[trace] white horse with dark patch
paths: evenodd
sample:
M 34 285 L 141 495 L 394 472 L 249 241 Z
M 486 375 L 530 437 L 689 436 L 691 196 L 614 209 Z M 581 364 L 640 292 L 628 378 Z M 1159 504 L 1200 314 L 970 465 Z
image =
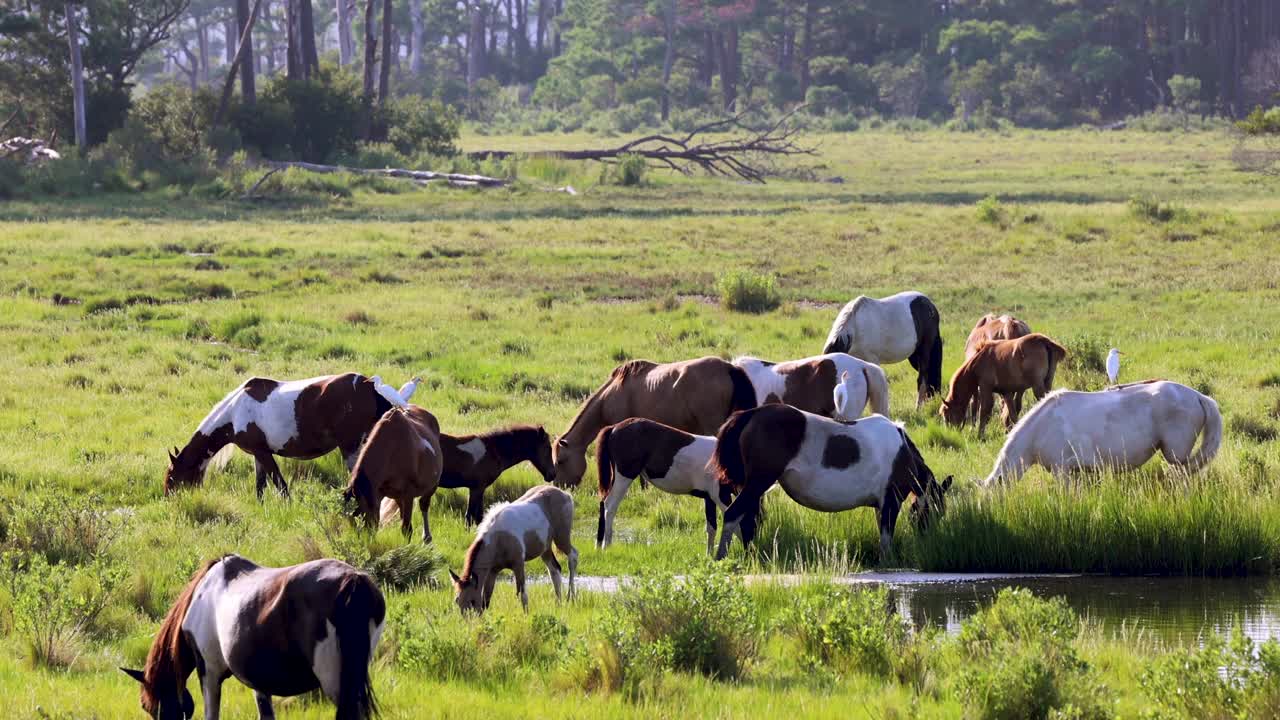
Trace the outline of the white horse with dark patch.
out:
M 882 365 L 908 360 L 918 372 L 918 407 L 930 396 L 941 392 L 943 343 L 940 332 L 940 316 L 934 303 L 921 292 L 906 291 L 881 299 L 859 296 L 844 306 L 833 324 L 824 347 L 823 353 L 844 352 L 871 363 Z
M 864 407 L 869 406 L 872 413 L 889 416 L 889 389 L 885 373 L 879 366 L 843 352 L 831 353 L 780 363 L 761 360 L 753 357 L 740 357 L 732 363 L 744 371 L 755 389 L 757 405 L 778 402 L 820 415 L 833 416 L 837 408 L 833 402 L 835 388 L 845 385 L 845 419 L 853 419 L 861 415 Z
M 1145 464 L 1158 450 L 1169 463 L 1195 473 L 1213 459 L 1222 443 L 1222 418 L 1216 401 L 1185 385 L 1164 380 L 1124 385 L 1097 392 L 1057 391 L 1050 393 L 1012 429 L 984 486 L 1003 481 L 1016 481 L 1030 467 L 1037 464 L 1060 476 L 1078 470 L 1110 468 L 1131 469 Z M 1195 450 L 1197 438 L 1201 439 L 1199 450 Z
M 707 467 L 716 445 L 715 437 L 691 434 L 644 418 L 632 418 L 603 429 L 595 440 L 600 502 L 600 511 L 597 532 L 597 546 L 602 549 L 612 542 L 614 522 L 618 509 L 630 486 L 637 478 L 643 480 L 668 493 L 693 496 L 703 500 L 706 520 L 708 555 L 713 551 L 717 521 L 717 512 L 723 512 L 733 498 L 728 486 L 722 486 Z
M 147 656 L 145 670 L 121 669 L 140 682 L 142 707 L 155 719 L 195 718 L 194 700 L 185 685 L 192 671 L 198 673 L 206 720 L 218 720 L 222 682 L 233 676 L 254 691 L 259 718 L 273 718 L 272 696 L 292 697 L 319 689 L 336 707 L 336 720 L 364 720 L 377 712 L 370 676 L 370 664 L 384 625 L 386 610 L 384 598 L 369 576 L 338 560 L 325 559 L 282 568 L 263 567 L 234 554 L 207 563 L 196 572 L 167 614 Z
M 826 512 L 839 512 L 860 507 L 878 508 L 882 562 L 892 557 L 892 537 L 901 505 L 911 495 L 915 496 L 910 512 L 919 530 L 927 529 L 934 513 L 945 514 L 945 493 L 953 483 L 950 477 L 939 483 L 902 427 L 877 414 L 846 424 L 781 404 L 770 404 L 734 414 L 720 429 L 710 466 L 720 483 L 740 493 L 725 512 L 716 559 L 725 557 L 735 531 L 748 546 L 754 537 L 763 495 L 776 483 L 795 501 L 805 507 Z

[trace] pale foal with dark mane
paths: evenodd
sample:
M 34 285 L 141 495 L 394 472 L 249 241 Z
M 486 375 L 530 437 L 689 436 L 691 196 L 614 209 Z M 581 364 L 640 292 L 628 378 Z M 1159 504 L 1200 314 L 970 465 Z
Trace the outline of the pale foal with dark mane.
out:
M 254 691 L 259 718 L 274 718 L 272 696 L 291 697 L 319 689 L 336 707 L 336 720 L 363 720 L 377 714 L 369 668 L 384 625 L 386 610 L 384 598 L 369 576 L 338 560 L 326 559 L 280 568 L 263 567 L 234 554 L 208 562 L 196 572 L 167 614 L 147 656 L 145 670 L 121 669 L 141 683 L 142 708 L 157 720 L 195 717 L 194 702 L 185 685 L 192 671 L 198 673 L 206 720 L 218 720 L 222 682 L 233 676 Z
M 668 493 L 694 496 L 703 500 L 706 520 L 708 555 L 713 551 L 717 521 L 717 511 L 724 512 L 732 498 L 730 488 L 721 485 L 707 467 L 716 444 L 715 437 L 691 434 L 644 418 L 632 418 L 602 429 L 595 443 L 599 483 L 600 511 L 597 533 L 597 546 L 603 549 L 612 543 L 614 522 L 618 509 L 630 485 L 639 478 Z
M 402 530 L 406 538 L 411 534 L 413 502 L 417 497 L 423 522 L 422 542 L 430 543 L 429 512 L 430 503 L 441 477 L 441 444 L 438 420 L 431 413 L 415 405 L 388 410 L 374 427 L 355 464 L 344 498 L 356 502 L 369 527 L 376 527 L 380 508 L 384 498 L 391 500 L 399 507 L 402 520 Z
M 879 366 L 842 352 L 835 352 L 822 355 L 778 363 L 761 360 L 753 357 L 740 357 L 732 363 L 745 371 L 755 390 L 757 405 L 780 402 L 813 413 L 830 417 L 834 415 L 836 408 L 833 401 L 835 388 L 843 383 L 846 387 L 846 413 L 851 413 L 851 417 L 842 418 L 851 420 L 861 415 L 864 407 L 869 406 L 872 413 L 889 416 L 889 389 L 885 373 Z
M 477 536 L 467 551 L 461 577 L 449 570 L 455 591 L 455 602 L 463 613 L 482 613 L 490 604 L 497 575 L 508 568 L 513 572 L 516 591 L 526 612 L 528 608 L 528 598 L 525 585 L 525 562 L 540 557 L 548 569 L 558 602 L 562 598 L 560 565 L 554 553 L 555 548 L 567 557 L 569 572 L 569 599 L 574 598 L 578 553 L 571 543 L 574 503 L 572 496 L 563 490 L 549 485 L 539 485 L 529 490 L 514 502 L 496 504 L 488 510 L 477 531 Z
M 255 458 L 257 493 L 260 499 L 269 478 L 284 495 L 288 489 L 274 456 L 313 460 L 338 448 L 350 470 L 362 443 L 374 424 L 390 407 L 407 402 L 419 382 L 416 378 L 398 391 L 383 384 L 380 380 L 353 373 L 292 381 L 279 381 L 266 378 L 251 378 L 230 393 L 212 409 L 183 448 L 171 450 L 163 487 L 166 495 L 178 487 L 201 484 L 207 467 L 218 452 L 228 445 L 234 445 Z
M 709 356 L 692 360 L 661 364 L 645 360 L 632 360 L 614 369 L 609 379 L 586 400 L 566 431 L 557 439 L 553 452 L 557 484 L 574 487 L 580 483 L 587 466 L 586 455 L 587 447 L 604 427 L 632 417 L 648 418 L 690 433 L 711 435 L 733 411 L 755 407 L 755 389 L 743 370 L 720 358 Z
M 951 476 L 939 484 L 903 428 L 880 415 L 873 415 L 848 424 L 783 405 L 769 404 L 733 415 L 720 430 L 710 466 L 720 482 L 739 492 L 725 513 L 716 559 L 724 558 L 736 532 L 747 546 L 754 538 L 763 495 L 776 483 L 801 506 L 825 512 L 838 512 L 860 507 L 878 508 L 882 564 L 892 558 L 892 537 L 902 502 L 915 495 L 910 512 L 919 530 L 927 529 L 934 513 L 945 514 L 945 492 L 951 487 Z

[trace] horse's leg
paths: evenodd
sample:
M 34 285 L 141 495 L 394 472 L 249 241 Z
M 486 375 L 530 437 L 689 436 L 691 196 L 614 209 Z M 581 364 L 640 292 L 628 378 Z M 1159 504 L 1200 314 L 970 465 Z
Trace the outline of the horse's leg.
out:
M 893 490 L 888 491 L 882 501 L 882 506 L 879 511 L 878 521 L 880 532 L 881 556 L 881 566 L 886 565 L 894 559 L 892 547 L 892 541 L 897 520 L 901 507 L 901 503 L 895 496 Z
M 270 694 L 259 692 L 255 692 L 255 700 L 259 716 L 259 720 L 274 720 L 275 716 Z
M 483 606 L 486 610 L 489 607 L 494 590 L 498 573 L 497 569 L 491 569 L 485 577 L 482 595 L 483 601 Z
M 266 475 L 270 478 L 277 489 L 283 497 L 289 497 L 289 490 L 282 473 L 272 454 L 268 452 L 255 454 L 255 460 L 259 463 L 261 468 L 265 469 Z M 265 487 L 265 484 L 259 481 L 259 495 L 261 495 L 261 488 Z
M 571 530 L 567 527 L 555 529 L 552 541 L 556 548 L 567 557 L 569 573 L 569 583 L 568 596 L 571 601 L 575 596 L 575 579 L 577 571 L 578 557 L 578 552 L 572 544 L 571 537 Z M 547 553 L 550 554 L 550 548 Z
M 220 696 L 223 679 L 215 676 L 213 672 L 206 672 L 201 679 L 201 686 L 205 720 L 218 720 L 220 713 Z
M 422 539 L 424 544 L 430 544 L 432 540 L 428 516 L 433 491 L 420 496 L 418 502 L 423 524 L 423 528 Z
M 989 388 L 979 388 L 979 399 L 980 403 L 979 412 L 979 426 L 978 431 L 980 437 L 984 435 L 986 427 L 990 419 L 993 410 L 995 399 L 994 394 Z
M 603 518 L 603 533 L 600 545 L 601 549 L 608 547 L 612 542 L 614 523 L 618 509 L 634 478 L 629 478 L 615 472 L 615 481 L 603 502 L 604 507 Z
M 412 528 L 412 522 L 413 502 L 411 497 L 397 498 L 396 501 L 400 511 L 402 523 L 402 533 L 407 541 L 411 536 Z
M 268 470 L 259 456 L 255 454 L 254 458 L 255 466 L 256 493 L 258 501 L 262 501 L 264 492 L 266 487 Z
M 707 552 L 709 556 L 713 554 L 714 550 L 715 535 L 717 528 L 717 513 L 718 509 L 717 505 L 709 496 L 704 498 L 704 508 L 706 521 L 707 541 Z
M 753 482 L 749 477 L 746 486 L 725 512 L 720 541 L 716 556 L 717 561 L 726 556 L 734 532 L 739 534 L 745 548 L 754 537 L 763 494 L 773 485 L 772 481 L 765 483 L 758 481 Z
M 561 602 L 562 598 L 562 580 L 561 567 L 552 549 L 548 548 L 541 557 L 549 572 L 556 596 L 557 603 Z
M 484 512 L 484 497 L 485 491 L 489 483 L 485 483 L 481 481 L 469 486 L 468 507 L 466 512 L 465 521 L 468 526 L 479 524 L 482 521 Z
M 528 599 L 526 590 L 524 561 L 521 559 L 516 561 L 512 569 L 515 581 L 515 588 L 523 607 L 524 611 L 528 613 Z

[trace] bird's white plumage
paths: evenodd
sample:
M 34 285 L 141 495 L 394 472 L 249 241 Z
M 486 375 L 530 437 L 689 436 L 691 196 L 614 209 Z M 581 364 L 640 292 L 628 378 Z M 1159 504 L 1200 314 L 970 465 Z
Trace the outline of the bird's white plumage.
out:
M 421 382 L 421 378 L 416 376 L 401 387 L 398 392 L 401 398 L 406 402 L 410 400 L 417 387 Z
M 1112 385 L 1117 384 L 1120 367 L 1120 352 L 1117 348 L 1112 348 L 1109 353 L 1106 362 L 1106 370 L 1109 381 Z
M 371 380 L 377 393 L 394 406 L 404 408 L 408 407 L 408 403 L 398 390 L 382 381 L 381 377 L 374 375 Z

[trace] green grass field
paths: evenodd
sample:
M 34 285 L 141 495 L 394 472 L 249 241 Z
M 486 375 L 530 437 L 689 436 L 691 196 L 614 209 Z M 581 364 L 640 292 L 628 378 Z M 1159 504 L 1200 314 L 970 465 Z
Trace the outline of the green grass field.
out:
M 254 500 L 251 462 L 243 455 L 197 490 L 165 500 L 159 491 L 168 447 L 182 444 L 215 402 L 250 374 L 292 379 L 354 369 L 399 384 L 418 371 L 428 380 L 415 397 L 451 432 L 474 432 L 523 421 L 562 431 L 583 398 L 622 360 L 749 354 L 779 360 L 818 354 L 838 305 L 853 297 L 917 289 L 930 294 L 942 312 L 947 376 L 957 367 L 964 339 L 976 318 L 991 310 L 1014 312 L 1073 353 L 1057 386 L 1096 390 L 1106 383 L 1100 360 L 1113 344 L 1126 352 L 1124 379 L 1170 378 L 1209 393 L 1221 404 L 1228 430 L 1222 450 L 1207 472 L 1187 479 L 1155 462 L 1141 471 L 1060 486 L 1039 470 L 1005 491 L 985 495 L 973 483 L 988 473 L 1004 436 L 997 422 L 984 438 L 939 426 L 936 402 L 914 411 L 914 374 L 905 363 L 888 367 L 894 417 L 904 420 L 936 473 L 958 478 L 947 518 L 924 538 L 901 521 L 896 539 L 903 564 L 923 569 L 1191 574 L 1270 574 L 1280 570 L 1280 370 L 1278 366 L 1280 181 L 1233 170 L 1228 135 L 1071 132 L 982 134 L 868 132 L 817 137 L 816 176 L 844 183 L 779 180 L 764 186 L 655 174 L 639 189 L 598 185 L 599 167 L 542 161 L 522 163 L 515 189 L 483 191 L 328 185 L 289 175 L 290 197 L 217 202 L 163 193 L 0 205 L 0 512 L 0 543 L 6 550 L 72 561 L 78 583 L 104 572 L 116 581 L 104 608 L 71 644 L 77 652 L 70 670 L 31 669 L 23 631 L 24 604 L 12 580 L 0 590 L 0 692 L 22 716 L 133 717 L 136 689 L 114 666 L 139 663 L 168 603 L 199 560 L 231 550 L 266 564 L 290 564 L 316 554 L 380 553 L 401 543 L 395 528 L 369 540 L 332 517 L 344 474 L 338 457 L 283 465 L 296 496 Z M 954 717 L 966 712 L 962 696 L 944 682 L 929 692 L 856 672 L 818 680 L 795 663 L 796 648 L 775 634 L 754 671 L 732 684 L 672 672 L 641 694 L 591 692 L 548 679 L 565 673 L 555 662 L 518 664 L 490 678 L 473 668 L 449 682 L 400 661 L 397 637 L 428 626 L 451 638 L 498 637 L 497 649 L 530 627 L 507 587 L 498 589 L 498 628 L 480 632 L 453 615 L 449 590 L 421 588 L 388 596 L 398 618 L 375 672 L 389 717 L 767 715 L 845 716 L 852 706 L 868 713 Z M 586 575 L 683 572 L 702 564 L 702 503 L 634 488 L 620 509 L 613 548 L 596 552 L 594 471 L 579 490 L 575 536 Z M 872 510 L 829 516 L 796 508 L 781 494 L 769 499 L 757 551 L 733 556 L 751 571 L 842 572 L 878 563 Z M 1136 664 L 1165 652 L 1094 634 L 1079 644 L 1129 711 L 1141 706 Z M 775 274 L 785 302 L 767 315 L 729 313 L 714 297 L 717 276 L 736 269 Z M 590 644 L 611 599 L 588 594 L 576 605 L 555 608 L 545 585 L 533 591 L 534 610 L 559 618 L 573 643 Z M 442 490 L 433 506 L 434 545 L 455 569 L 471 536 L 461 521 L 465 495 Z M 465 138 L 467 149 L 577 147 L 596 141 L 584 136 Z M 527 466 L 506 474 L 490 499 L 511 499 L 539 478 Z M 252 695 L 232 682 L 223 697 L 231 717 L 250 713 Z M 90 531 L 71 522 L 85 504 L 112 512 Z M 325 704 L 294 702 L 284 717 L 328 717 Z M 1172 217 L 1164 221 L 1134 210 L 1133 196 L 1158 202 Z M 750 591 L 764 608 L 785 604 L 769 590 Z M 101 538 L 97 559 L 83 549 L 85 532 Z M 545 192 L 566 183 L 582 194 Z

